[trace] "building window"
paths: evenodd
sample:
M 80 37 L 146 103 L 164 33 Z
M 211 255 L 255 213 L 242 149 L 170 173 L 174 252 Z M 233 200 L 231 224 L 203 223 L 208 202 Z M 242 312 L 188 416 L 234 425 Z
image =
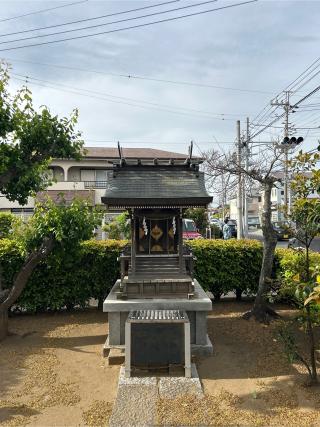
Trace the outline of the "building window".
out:
M 107 179 L 107 170 L 102 170 L 96 169 L 98 170 L 81 169 L 80 174 L 81 181 L 106 181 Z
M 284 190 L 281 190 L 281 195 L 284 195 Z
M 107 170 L 90 170 L 82 169 L 80 172 L 81 181 L 85 182 L 84 183 L 85 188 L 106 188 L 107 182 Z
M 106 181 L 107 179 L 107 171 L 105 170 L 96 170 L 95 181 Z
M 19 217 L 23 220 L 25 221 L 33 215 L 34 209 L 32 208 L 12 208 L 11 211 L 11 213 Z
M 80 177 L 81 181 L 95 181 L 95 170 L 93 170 L 81 169 L 80 173 Z

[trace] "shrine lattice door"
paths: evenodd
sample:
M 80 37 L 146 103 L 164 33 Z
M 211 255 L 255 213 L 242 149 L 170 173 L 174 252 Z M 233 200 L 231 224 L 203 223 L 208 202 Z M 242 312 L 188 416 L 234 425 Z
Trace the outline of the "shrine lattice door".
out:
M 145 219 L 145 224 L 141 217 L 137 222 L 137 254 L 162 254 L 177 253 L 178 239 L 177 232 L 176 232 L 173 219 Z

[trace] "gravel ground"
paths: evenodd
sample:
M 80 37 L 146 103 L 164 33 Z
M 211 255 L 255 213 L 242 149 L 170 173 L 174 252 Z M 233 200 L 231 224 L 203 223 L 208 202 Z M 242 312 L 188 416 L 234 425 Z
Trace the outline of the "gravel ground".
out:
M 11 426 L 29 425 L 34 426 L 60 426 L 105 425 L 108 421 L 116 394 L 119 367 L 109 367 L 101 352 L 107 333 L 107 316 L 94 310 L 84 312 L 64 313 L 30 316 L 25 314 L 9 319 L 10 330 L 13 334 L 0 344 L 0 425 Z
M 205 397 L 193 396 L 187 393 L 176 396 L 172 387 L 168 389 L 169 395 L 155 395 L 154 386 L 144 394 L 137 390 L 136 413 L 145 413 L 145 424 L 154 416 L 156 425 L 171 426 L 204 426 L 208 425 L 231 426 L 320 426 L 320 389 L 306 386 L 306 370 L 300 365 L 289 365 L 276 334 L 278 321 L 266 326 L 242 319 L 241 315 L 250 308 L 250 303 L 226 300 L 214 304 L 208 319 L 208 331 L 214 346 L 214 355 L 197 361 L 197 367 Z M 95 310 L 69 314 L 64 313 L 30 316 L 22 315 L 9 319 L 10 330 L 14 333 L 0 344 L 0 426 L 107 426 L 118 389 L 119 367 L 110 367 L 100 353 L 108 331 L 106 315 Z M 290 308 L 278 306 L 277 310 L 284 319 L 296 313 Z M 140 426 L 143 420 L 135 415 L 125 414 L 122 421 L 128 423 L 131 417 Z M 147 407 L 147 401 L 152 398 L 153 404 L 151 412 Z M 318 348 L 320 337 L 318 329 L 316 336 Z M 301 332 L 301 344 L 305 343 Z

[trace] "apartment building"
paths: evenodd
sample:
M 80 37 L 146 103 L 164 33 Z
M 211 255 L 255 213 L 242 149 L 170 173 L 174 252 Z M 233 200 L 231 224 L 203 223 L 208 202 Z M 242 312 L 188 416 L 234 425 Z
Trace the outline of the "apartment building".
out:
M 248 226 L 259 226 L 261 223 L 261 195 L 257 193 L 258 194 L 252 194 L 247 198 L 248 208 Z M 237 199 L 233 198 L 228 201 L 229 205 L 229 217 L 232 219 L 238 219 L 237 203 Z
M 42 200 L 47 196 L 56 201 L 62 192 L 67 203 L 75 197 L 88 199 L 94 206 L 101 205 L 101 197 L 104 193 L 107 186 L 107 170 L 111 168 L 114 160 L 119 159 L 119 152 L 117 148 L 107 147 L 85 147 L 86 151 L 85 155 L 80 161 L 61 159 L 55 159 L 51 162 L 49 170 L 54 182 L 46 191 L 38 193 L 35 197 L 30 197 L 25 205 L 21 205 L 17 202 L 11 202 L 4 196 L 0 194 L 0 211 L 7 211 L 23 217 L 27 217 L 33 214 L 34 207 L 37 200 Z M 171 161 L 183 161 L 188 156 L 184 154 L 149 148 L 123 148 L 122 152 L 125 159 L 140 159 L 143 161 L 153 161 L 157 159 L 162 162 Z

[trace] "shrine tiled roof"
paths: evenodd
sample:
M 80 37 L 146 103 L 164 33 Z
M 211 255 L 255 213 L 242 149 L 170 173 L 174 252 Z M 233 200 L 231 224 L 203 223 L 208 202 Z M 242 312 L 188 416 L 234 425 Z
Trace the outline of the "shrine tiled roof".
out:
M 172 152 L 164 150 L 144 147 L 146 148 L 122 148 L 123 156 L 127 159 L 164 159 L 168 160 L 170 159 L 185 160 L 187 154 Z M 118 159 L 119 157 L 119 150 L 115 147 L 84 147 L 86 151 L 84 155 L 85 158 L 95 158 Z
M 128 167 L 124 166 L 112 171 L 108 172 L 106 193 L 102 198 L 102 202 L 111 207 L 191 207 L 195 206 L 204 207 L 213 200 L 208 194 L 205 187 L 204 173 L 191 166 L 144 166 Z

